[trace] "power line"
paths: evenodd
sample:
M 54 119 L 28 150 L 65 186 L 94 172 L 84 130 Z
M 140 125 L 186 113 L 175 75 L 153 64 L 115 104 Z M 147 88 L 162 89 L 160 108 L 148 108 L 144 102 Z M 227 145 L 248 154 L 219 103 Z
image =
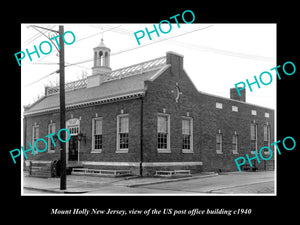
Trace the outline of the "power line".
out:
M 108 26 L 96 25 L 90 25 L 93 27 L 100 29 L 105 28 L 110 29 L 114 32 L 121 33 L 119 34 L 124 34 L 128 36 L 132 36 L 133 31 L 127 30 L 129 29 L 119 28 L 121 26 L 115 27 L 110 26 L 106 25 Z M 116 29 L 111 29 L 114 28 Z
M 31 85 L 36 83 L 52 75 L 56 73 L 59 73 L 59 70 L 57 70 L 53 72 L 42 77 L 37 80 L 30 83 L 24 86 L 25 87 L 31 86 Z
M 38 32 L 34 35 L 24 42 L 25 46 L 31 43 L 35 40 L 42 36 L 42 32 L 45 36 L 46 34 L 46 32 L 38 31 L 40 32 Z M 55 25 L 51 25 L 44 27 L 47 29 L 51 29 L 55 27 Z
M 155 41 L 151 43 L 145 44 L 142 46 L 135 47 L 131 47 L 126 49 L 121 50 L 118 52 L 112 53 L 110 56 L 116 55 L 121 53 L 137 49 L 138 48 L 140 48 L 153 44 L 167 40 L 180 36 L 190 33 L 200 30 L 205 29 L 214 25 L 209 25 L 209 26 L 202 28 L 204 27 L 196 28 L 198 29 L 188 31 L 185 33 L 173 36 L 168 38 L 164 38 L 157 41 Z M 108 29 L 92 35 L 82 38 L 77 40 L 77 42 L 97 35 L 108 31 L 114 31 L 118 33 L 124 34 L 128 36 L 132 36 L 132 32 L 128 30 L 120 28 L 122 25 L 121 25 L 114 27 L 106 26 L 101 26 L 101 28 L 106 28 L 108 27 Z M 94 60 L 93 58 L 89 58 L 89 59 L 81 61 L 74 63 L 72 63 L 65 67 L 73 66 L 77 66 L 76 65 L 85 63 L 90 62 Z M 38 62 L 43 59 L 44 59 L 50 55 L 51 54 L 49 54 L 40 59 L 39 60 Z M 98 28 L 99 28 L 99 26 L 93 25 L 91 26 Z
M 182 34 L 180 34 L 167 38 L 163 38 L 159 40 L 140 46 L 127 48 L 111 54 L 110 56 L 113 56 L 122 53 L 130 51 L 147 46 L 158 43 L 164 41 L 168 41 L 177 45 L 179 45 L 183 47 L 201 51 L 205 51 L 234 57 L 245 58 L 254 60 L 265 61 L 272 61 L 272 63 L 274 59 L 270 57 L 266 57 L 262 56 L 248 54 L 231 51 L 226 50 L 222 49 L 214 48 L 203 46 L 182 42 L 175 40 L 169 40 L 177 37 L 182 36 L 196 31 L 206 29 L 213 26 L 214 25 L 208 25 L 210 26 L 203 27 L 199 27 L 196 29 L 188 31 Z M 102 33 L 104 32 L 111 31 L 123 34 L 128 36 L 132 36 L 132 32 L 128 30 L 120 28 L 121 24 L 120 26 L 113 27 L 107 26 L 101 26 L 102 29 L 103 27 L 108 28 L 107 30 L 88 36 L 78 40 L 79 41 L 84 40 Z M 94 58 L 90 58 L 88 59 L 73 63 L 67 63 L 66 67 L 75 66 L 87 69 L 91 69 L 86 67 L 77 65 L 89 62 L 90 62 L 94 60 Z M 53 74 L 54 73 L 51 73 L 32 83 L 28 85 L 26 86 L 28 86 L 41 80 Z M 95 25 L 90 25 L 97 28 L 101 28 L 100 27 Z
M 210 26 L 202 27 L 192 30 L 188 31 L 182 34 L 180 34 L 167 38 L 163 38 L 159 40 L 151 42 L 152 43 L 145 44 L 141 46 L 127 48 L 111 54 L 110 56 L 116 55 L 125 52 L 130 51 L 147 46 L 154 44 L 171 39 L 177 37 L 181 36 L 194 32 L 201 30 L 206 29 L 214 25 L 208 25 Z M 71 66 L 84 63 L 90 62 L 94 60 L 95 59 L 91 58 L 86 60 L 85 60 L 70 64 L 67 66 Z
M 116 55 L 121 53 L 134 50 L 138 48 L 140 48 L 154 44 L 158 43 L 159 42 L 165 41 L 173 38 L 185 35 L 190 33 L 195 32 L 199 30 L 202 30 L 210 27 L 214 25 L 210 25 L 206 27 L 202 27 L 192 30 L 188 31 L 182 34 L 177 35 L 167 38 L 163 39 L 150 43 L 146 44 L 142 46 L 128 48 L 111 54 L 110 56 Z M 81 61 L 74 63 L 66 63 L 69 65 L 65 65 L 65 68 L 71 66 L 77 66 L 79 65 L 77 64 L 81 64 L 93 61 L 94 59 L 95 58 L 91 58 L 83 61 Z M 27 87 L 33 84 L 38 82 L 43 79 L 44 79 L 57 72 L 58 71 L 55 71 L 51 73 L 46 75 L 31 83 L 25 86 L 26 87 Z M 87 67 L 82 67 L 84 68 L 86 68 Z M 112 27 L 111 31 L 113 29 Z M 80 67 L 81 67 L 83 66 L 78 66 Z
M 123 25 L 119 25 L 119 26 L 109 28 L 109 29 L 96 33 L 92 35 L 90 35 L 86 37 L 76 40 L 76 44 L 77 43 L 80 41 L 93 37 L 102 33 L 104 33 L 108 31 L 112 30 L 121 26 Z M 45 59 L 47 57 L 51 55 L 52 54 L 49 54 L 45 56 L 39 59 L 38 58 L 38 62 Z M 52 29 L 55 25 L 51 28 L 49 29 Z M 77 67 L 81 67 L 83 66 L 79 66 Z M 41 36 L 41 34 L 38 35 Z M 37 64 L 39 63 L 34 63 Z
M 169 43 L 182 46 L 183 47 L 191 49 L 200 51 L 204 51 L 213 53 L 225 55 L 235 57 L 250 59 L 255 60 L 273 62 L 275 59 L 272 57 L 267 57 L 258 55 L 248 54 L 243 53 L 239 52 L 231 51 L 223 49 L 215 48 L 204 46 L 200 46 L 200 45 L 183 42 L 176 40 L 168 40 L 167 43 Z M 117 28 L 112 31 L 115 32 L 129 36 L 132 36 L 132 31 L 126 30 L 128 29 Z M 93 25 L 93 27 L 95 27 L 99 28 L 99 26 Z
M 248 54 L 232 51 L 221 49 L 204 46 L 202 46 L 194 44 L 182 42 L 176 40 L 172 40 L 169 42 L 172 42 L 177 45 L 181 45 L 181 46 L 195 50 L 204 51 L 220 54 L 226 55 L 229 56 L 243 58 L 262 61 L 274 62 L 275 59 L 272 57 L 268 57 L 257 55 Z
M 110 31 L 119 27 L 123 25 L 118 25 L 120 26 L 112 27 L 109 29 L 99 32 L 89 36 L 79 39 L 75 42 L 77 42 L 90 38 L 95 36 L 99 34 L 102 34 L 108 31 Z

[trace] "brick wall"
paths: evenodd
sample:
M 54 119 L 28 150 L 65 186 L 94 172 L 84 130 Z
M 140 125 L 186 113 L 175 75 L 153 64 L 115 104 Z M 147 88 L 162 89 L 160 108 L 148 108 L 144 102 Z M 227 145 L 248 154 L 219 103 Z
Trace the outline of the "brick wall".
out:
M 178 162 L 178 166 L 158 167 L 156 169 L 170 170 L 175 169 L 191 169 L 195 172 L 201 171 L 201 166 L 189 166 L 188 162 L 202 162 L 199 134 L 200 134 L 200 127 L 195 125 L 200 123 L 198 115 L 200 111 L 200 108 L 197 104 L 197 98 L 198 92 L 193 84 L 182 68 L 183 58 L 168 52 L 167 57 L 167 63 L 173 65 L 165 71 L 165 72 L 152 82 L 147 82 L 147 93 L 144 99 L 144 162 Z M 170 115 L 170 147 L 171 153 L 160 153 L 157 149 L 157 117 L 159 113 L 164 113 Z M 193 118 L 193 135 L 194 139 L 193 146 L 193 153 L 184 153 L 182 150 L 182 118 L 187 116 Z M 176 103 L 176 85 L 179 87 L 182 94 Z M 148 171 L 154 172 L 154 168 L 147 168 Z
M 267 121 L 271 126 L 271 144 L 274 140 L 274 111 L 269 109 L 252 105 L 199 92 L 197 90 L 183 69 L 183 57 L 170 52 L 167 55 L 167 63 L 172 65 L 153 81 L 146 81 L 147 90 L 143 102 L 143 161 L 147 163 L 170 162 L 177 163 L 176 166 L 143 167 L 143 174 L 154 174 L 156 169 L 190 169 L 194 172 L 207 171 L 233 171 L 237 170 L 234 159 L 249 153 L 250 157 L 250 125 L 253 120 L 258 124 L 258 150 L 264 146 L 263 135 L 263 126 Z M 104 166 L 90 165 L 89 167 L 100 167 L 104 169 L 111 168 L 131 169 L 137 174 L 139 173 L 141 130 L 140 126 L 141 116 L 141 99 L 132 99 L 100 105 L 68 110 L 66 114 L 66 120 L 72 118 L 81 118 L 80 122 L 81 132 L 86 135 L 86 142 L 82 141 L 80 145 L 80 161 L 89 162 L 134 162 L 135 166 L 122 165 L 118 166 Z M 48 125 L 51 121 L 56 123 L 56 133 L 59 129 L 59 113 L 46 113 L 35 116 L 27 116 L 25 120 L 26 131 L 25 149 L 29 148 L 27 143 L 32 141 L 32 127 L 35 123 L 39 125 L 39 138 L 44 138 L 48 133 Z M 157 114 L 164 113 L 170 115 L 170 153 L 159 153 L 157 149 Z M 121 114 L 122 109 L 124 114 L 129 114 L 129 153 L 116 153 L 117 115 Z M 103 118 L 103 148 L 101 153 L 91 153 L 92 135 L 92 119 L 97 115 Z M 182 118 L 186 116 L 193 118 L 193 153 L 183 153 L 182 148 Z M 52 160 L 59 159 L 59 141 L 54 153 L 38 153 L 35 157 L 28 153 L 29 159 L 34 160 Z M 216 154 L 216 135 L 220 129 L 223 136 L 223 154 Z M 238 154 L 233 154 L 232 147 L 232 137 L 235 131 L 239 138 Z M 258 164 L 259 169 L 272 169 L 274 164 L 273 159 Z M 176 86 L 180 88 L 181 94 L 177 103 L 176 101 Z M 216 108 L 216 102 L 222 103 L 223 109 Z M 232 111 L 232 106 L 238 106 L 238 112 Z M 251 110 L 257 110 L 257 116 L 251 115 Z M 270 114 L 269 118 L 264 117 L 266 112 Z M 199 163 L 190 167 L 189 163 Z
M 203 162 L 203 171 L 236 171 L 237 167 L 234 160 L 238 157 L 247 155 L 251 156 L 250 149 L 250 125 L 253 120 L 258 124 L 257 136 L 258 142 L 257 150 L 264 146 L 263 133 L 263 126 L 267 121 L 271 126 L 271 144 L 274 140 L 274 111 L 270 109 L 244 103 L 244 102 L 224 98 L 198 92 L 186 73 L 182 68 L 182 57 L 174 57 L 173 54 L 167 54 L 167 62 L 173 65 L 154 81 L 147 83 L 147 94 L 145 98 L 144 115 L 144 162 L 163 162 L 167 161 L 176 162 Z M 164 113 L 164 109 L 166 114 L 170 114 L 171 132 L 171 153 L 159 153 L 157 150 L 157 113 Z M 182 138 L 181 123 L 182 117 L 188 115 L 193 118 L 193 132 L 194 140 L 193 147 L 194 153 L 182 153 Z M 217 154 L 216 147 L 216 135 L 220 130 L 223 136 L 223 150 L 222 154 Z M 273 169 L 274 163 L 274 159 L 267 161 L 261 160 L 261 163 L 257 165 L 259 169 Z M 238 134 L 238 154 L 233 154 L 232 143 L 232 138 L 235 132 Z M 174 93 L 171 91 L 175 89 L 177 83 L 182 93 L 178 102 L 176 104 Z M 217 109 L 215 102 L 222 103 L 223 109 Z M 232 106 L 238 107 L 238 112 L 232 111 Z M 256 110 L 257 116 L 251 115 L 251 110 Z M 266 112 L 269 113 L 269 118 L 264 117 Z
M 77 109 L 67 110 L 66 115 L 66 121 L 71 118 L 81 118 L 80 125 L 81 132 L 86 135 L 86 142 L 81 140 L 80 147 L 80 161 L 101 161 L 132 162 L 139 161 L 140 155 L 140 100 L 138 99 L 124 101 L 90 107 L 86 107 Z M 39 127 L 39 137 L 44 138 L 48 133 L 48 125 L 51 121 L 56 124 L 56 134 L 59 129 L 59 113 L 49 113 L 41 115 L 27 117 L 27 123 L 26 135 L 27 133 L 26 144 L 28 149 L 28 143 L 32 138 L 32 127 L 35 122 Z M 121 114 L 122 109 L 124 114 L 129 114 L 129 148 L 128 153 L 116 153 L 117 120 L 117 116 Z M 91 153 L 92 145 L 92 118 L 96 118 L 96 112 L 98 116 L 103 118 L 103 148 L 102 153 Z M 57 141 L 57 146 L 55 149 L 55 153 L 39 153 L 35 156 L 29 153 L 29 159 L 36 160 L 50 160 L 59 159 L 59 141 Z
M 234 160 L 234 159 L 248 154 L 251 156 L 250 147 L 250 125 L 253 120 L 258 124 L 257 132 L 258 150 L 265 145 L 264 144 L 263 126 L 267 121 L 271 126 L 271 144 L 274 140 L 274 111 L 270 109 L 260 107 L 240 102 L 200 93 L 199 103 L 204 109 L 200 115 L 201 116 L 202 138 L 202 142 L 203 170 L 226 171 L 238 170 Z M 220 130 L 223 136 L 223 154 L 217 154 L 216 149 L 216 135 L 219 131 Z M 235 131 L 238 135 L 238 154 L 233 154 L 232 147 L 232 137 Z M 268 161 L 265 161 L 258 165 L 259 169 L 271 169 L 274 163 L 272 159 Z M 223 107 L 222 109 L 216 108 L 216 102 L 222 103 Z M 238 112 L 232 111 L 232 106 L 238 106 Z M 251 115 L 251 110 L 256 110 L 257 115 Z M 265 118 L 265 112 L 269 113 L 269 118 Z

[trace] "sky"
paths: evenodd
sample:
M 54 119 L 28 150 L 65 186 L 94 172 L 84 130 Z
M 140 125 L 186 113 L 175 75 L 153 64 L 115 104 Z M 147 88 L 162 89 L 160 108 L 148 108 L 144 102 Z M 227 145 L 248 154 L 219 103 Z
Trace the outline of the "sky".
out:
M 179 27 L 173 22 L 171 32 L 165 34 L 160 32 L 158 37 L 155 32 L 151 34 L 152 40 L 146 36 L 140 40 L 140 46 L 133 33 L 142 30 L 146 33 L 145 28 L 147 27 L 149 31 L 153 30 L 153 24 L 45 24 L 21 24 L 21 51 L 28 49 L 29 53 L 34 50 L 34 45 L 38 48 L 41 42 L 49 40 L 30 25 L 36 25 L 58 31 L 58 25 L 64 25 L 64 30 L 73 32 L 76 38 L 75 42 L 70 45 L 65 45 L 65 78 L 66 82 L 80 79 L 84 74 L 88 76 L 92 74 L 93 58 L 93 48 L 97 46 L 103 37 L 105 45 L 111 49 L 110 67 L 114 70 L 166 55 L 167 50 L 184 55 L 184 68 L 187 73 L 199 91 L 229 98 L 230 89 L 238 82 L 254 82 L 254 75 L 258 78 L 262 72 L 267 71 L 273 75 L 273 82 L 268 85 L 252 85 L 252 92 L 246 87 L 246 102 L 274 109 L 276 108 L 276 79 L 275 71 L 269 70 L 276 66 L 276 24 L 201 24 L 197 23 L 186 24 L 182 22 Z M 59 69 L 59 60 L 58 53 L 54 46 L 51 53 L 47 55 L 40 54 L 40 58 L 35 54 L 31 55 L 32 61 L 26 56 L 21 62 L 21 70 L 22 106 L 31 104 L 44 94 L 44 87 L 58 83 L 58 74 L 53 72 Z M 67 42 L 72 41 L 72 35 L 65 35 Z M 161 27 L 164 31 L 170 29 L 166 23 Z M 47 31 L 39 29 L 47 36 L 52 35 Z M 47 46 L 43 44 L 43 51 L 48 51 Z M 264 77 L 265 83 L 270 78 Z

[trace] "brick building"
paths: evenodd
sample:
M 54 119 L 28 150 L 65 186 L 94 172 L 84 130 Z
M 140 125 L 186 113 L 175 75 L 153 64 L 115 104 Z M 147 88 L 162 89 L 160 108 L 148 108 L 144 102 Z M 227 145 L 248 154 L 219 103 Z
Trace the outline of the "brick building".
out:
M 167 52 L 166 56 L 113 71 L 110 67 L 110 49 L 105 46 L 102 40 L 99 46 L 94 49 L 94 61 L 93 74 L 87 78 L 66 84 L 66 127 L 70 130 L 71 138 L 67 143 L 67 166 L 78 165 L 89 168 L 114 169 L 125 169 L 130 170 L 135 174 L 151 175 L 157 170 L 189 169 L 193 172 L 208 171 L 233 171 L 238 170 L 234 159 L 247 154 L 252 155 L 262 147 L 269 145 L 274 141 L 274 110 L 256 105 L 246 103 L 246 95 L 245 90 L 240 98 L 235 89 L 230 89 L 230 99 L 209 94 L 198 91 L 183 68 L 183 56 L 172 52 Z M 59 87 L 45 87 L 45 96 L 33 104 L 24 108 L 24 141 L 23 145 L 25 149 L 36 140 L 60 129 L 59 118 Z M 59 144 L 54 147 L 49 137 L 47 151 L 33 155 L 28 152 L 27 166 L 29 161 L 49 162 L 60 158 Z M 259 170 L 267 170 L 274 169 L 274 158 L 259 164 L 253 160 Z

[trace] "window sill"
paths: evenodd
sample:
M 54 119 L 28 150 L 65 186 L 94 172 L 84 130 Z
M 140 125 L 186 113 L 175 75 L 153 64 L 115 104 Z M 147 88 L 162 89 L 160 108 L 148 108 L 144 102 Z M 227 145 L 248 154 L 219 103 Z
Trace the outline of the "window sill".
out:
M 182 153 L 194 153 L 193 150 L 186 149 L 182 149 Z
M 102 151 L 102 149 L 95 149 L 90 152 L 92 153 L 101 153 Z
M 216 150 L 216 153 L 218 154 L 222 154 L 224 153 L 220 150 Z
M 157 149 L 158 153 L 171 153 L 171 150 L 169 149 Z
M 118 153 L 128 153 L 128 149 L 119 149 L 115 152 Z
M 55 150 L 50 150 L 47 152 L 51 154 L 55 153 Z
M 233 154 L 238 154 L 238 151 L 233 151 Z

